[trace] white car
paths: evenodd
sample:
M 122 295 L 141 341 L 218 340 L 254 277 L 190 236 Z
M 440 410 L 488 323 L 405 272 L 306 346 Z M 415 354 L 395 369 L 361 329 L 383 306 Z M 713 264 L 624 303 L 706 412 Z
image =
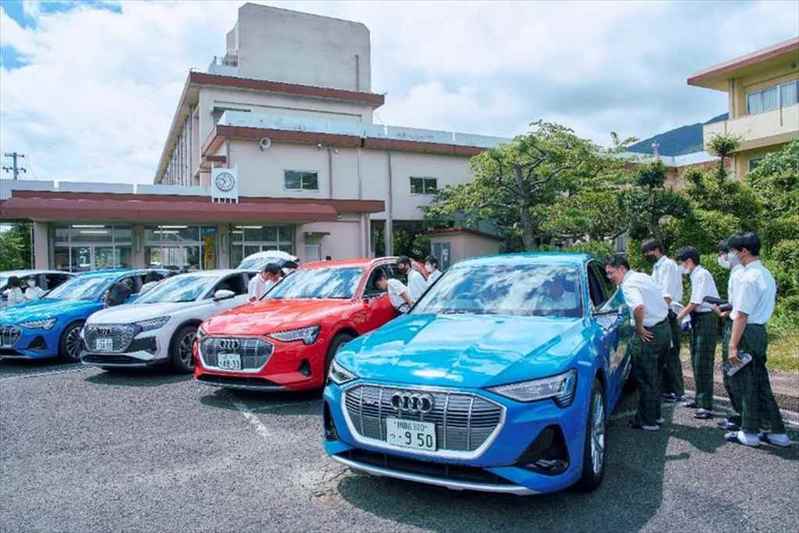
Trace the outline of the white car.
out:
M 139 367 L 168 364 L 179 372 L 191 372 L 193 368 L 192 349 L 197 327 L 206 319 L 215 314 L 246 303 L 248 282 L 255 273 L 251 271 L 233 270 L 212 270 L 182 274 L 164 280 L 151 290 L 131 303 L 101 310 L 90 316 L 81 332 L 84 345 L 81 360 L 84 364 L 109 369 L 125 367 Z

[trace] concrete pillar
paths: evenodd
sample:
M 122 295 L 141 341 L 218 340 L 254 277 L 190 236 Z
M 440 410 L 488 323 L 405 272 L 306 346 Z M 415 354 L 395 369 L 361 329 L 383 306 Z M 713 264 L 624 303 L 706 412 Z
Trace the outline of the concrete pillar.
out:
M 143 267 L 148 266 L 145 264 L 144 225 L 132 225 L 132 243 L 131 266 L 134 267 Z
M 391 152 L 387 150 L 387 172 L 386 195 L 386 217 L 384 229 L 385 256 L 393 256 L 393 174 Z
M 34 268 L 44 270 L 52 268 L 51 264 L 49 235 L 48 224 L 44 222 L 33 222 L 33 241 L 32 245 L 34 256 Z

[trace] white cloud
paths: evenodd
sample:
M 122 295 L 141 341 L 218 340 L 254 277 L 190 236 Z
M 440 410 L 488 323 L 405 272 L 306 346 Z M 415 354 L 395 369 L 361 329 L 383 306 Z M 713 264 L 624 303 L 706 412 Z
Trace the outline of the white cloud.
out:
M 606 143 L 609 130 L 642 137 L 676 126 L 705 119 L 725 109 L 724 94 L 685 86 L 685 78 L 695 70 L 798 34 L 796 17 L 785 16 L 790 3 L 764 2 L 754 4 L 633 2 L 604 3 L 392 2 L 277 2 L 273 5 L 361 21 L 371 29 L 373 89 L 387 92 L 387 102 L 377 115 L 385 123 L 509 136 L 525 130 L 529 122 L 539 118 L 561 121 L 597 141 Z M 125 2 L 120 13 L 83 7 L 60 13 L 39 12 L 38 5 L 25 5 L 28 14 L 36 18 L 36 28 L 21 28 L 0 9 L 0 39 L 25 57 L 26 67 L 0 71 L 0 150 L 25 152 L 34 175 L 50 178 L 150 182 L 189 67 L 205 68 L 212 56 L 224 52 L 224 34 L 235 22 L 238 4 L 231 2 Z

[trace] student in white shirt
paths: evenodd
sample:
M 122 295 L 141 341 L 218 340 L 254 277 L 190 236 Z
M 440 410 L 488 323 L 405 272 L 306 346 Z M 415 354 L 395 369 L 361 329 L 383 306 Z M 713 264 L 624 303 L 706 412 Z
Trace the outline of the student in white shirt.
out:
M 415 270 L 412 266 L 410 258 L 406 256 L 400 256 L 398 259 L 397 265 L 399 272 L 407 277 L 408 286 L 407 287 L 413 302 L 417 301 L 426 290 L 428 286 L 427 282 L 422 274 Z
M 431 255 L 426 258 L 425 263 L 425 269 L 428 275 L 427 280 L 427 287 L 431 286 L 443 273 L 439 270 L 439 262 L 437 258 Z
M 719 251 L 717 261 L 720 267 L 730 271 L 727 286 L 727 303 L 732 305 L 735 299 L 734 293 L 740 286 L 738 280 L 744 269 L 737 257 L 729 254 L 728 240 L 724 240 L 719 243 Z M 732 386 L 731 378 L 726 372 L 722 372 L 723 382 L 724 387 L 734 413 L 718 423 L 719 427 L 731 431 L 736 431 L 740 429 L 741 419 L 741 397 L 739 391 Z M 722 311 L 718 305 L 713 306 L 714 312 L 723 320 L 721 343 L 722 362 L 728 361 L 728 348 L 732 325 L 732 320 L 729 316 L 730 310 Z
M 713 417 L 713 381 L 715 351 L 718 338 L 718 319 L 712 311 L 712 306 L 703 299 L 709 296 L 715 298 L 719 296 L 712 274 L 700 264 L 700 257 L 697 249 L 689 246 L 678 250 L 677 257 L 684 274 L 690 275 L 691 291 L 689 302 L 677 316 L 678 321 L 690 315 L 691 322 L 690 352 L 696 392 L 695 400 L 682 404 L 686 407 L 697 409 L 694 417 L 700 419 L 709 419 Z
M 668 307 L 663 297 L 662 290 L 649 275 L 631 271 L 625 257 L 621 255 L 614 255 L 607 260 L 605 270 L 608 277 L 615 285 L 620 286 L 626 303 L 629 307 L 632 314 L 636 335 L 630 345 L 633 368 L 632 372 L 639 386 L 639 400 L 637 413 L 631 427 L 651 431 L 658 431 L 663 421 L 661 414 L 661 400 L 659 388 L 660 376 L 660 362 L 667 356 L 670 345 L 671 334 L 668 323 Z
M 662 391 L 664 401 L 671 403 L 681 401 L 684 396 L 684 385 L 680 355 L 682 334 L 677 315 L 682 307 L 681 303 L 683 288 L 681 271 L 675 261 L 665 255 L 663 245 L 654 238 L 643 242 L 641 246 L 642 253 L 653 266 L 652 278 L 662 289 L 664 299 L 669 307 L 668 317 L 671 334 L 671 346 L 667 359 L 661 363 L 662 377 Z
M 40 299 L 44 295 L 45 291 L 40 288 L 36 285 L 36 281 L 34 277 L 29 277 L 26 281 L 27 288 L 25 290 L 24 296 L 26 301 L 32 301 Z
M 6 305 L 11 306 L 20 304 L 26 301 L 22 287 L 22 284 L 20 280 L 17 276 L 9 276 L 4 294 L 6 299 Z
M 742 422 L 740 431 L 727 433 L 724 437 L 729 441 L 751 446 L 758 446 L 760 442 L 785 447 L 791 445 L 778 406 L 774 398 L 766 365 L 767 355 L 767 323 L 773 313 L 776 299 L 776 282 L 771 274 L 760 261 L 759 254 L 761 245 L 759 237 L 755 233 L 749 232 L 732 236 L 728 242 L 730 251 L 728 256 L 739 260 L 745 268 L 736 281 L 740 286 L 734 290 L 733 308 L 730 314 L 733 321 L 728 350 L 729 360 L 733 363 L 739 362 L 739 353 L 749 353 L 753 360 L 732 376 L 733 387 L 741 391 Z M 770 431 L 758 434 L 762 417 L 769 422 Z
M 375 280 L 375 286 L 382 291 L 387 291 L 392 306 L 400 313 L 407 313 L 413 303 L 407 287 L 400 281 L 396 279 L 389 279 L 385 271 L 381 269 Z
M 280 268 L 277 264 L 270 263 L 265 265 L 261 272 L 250 280 L 248 287 L 248 301 L 253 302 L 259 300 L 277 283 L 282 279 L 282 272 Z

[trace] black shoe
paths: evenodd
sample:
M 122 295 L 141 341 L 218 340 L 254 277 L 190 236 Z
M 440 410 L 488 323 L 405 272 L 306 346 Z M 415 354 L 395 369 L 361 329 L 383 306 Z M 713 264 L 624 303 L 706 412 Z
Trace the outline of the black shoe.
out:
M 643 425 L 639 423 L 634 421 L 630 421 L 628 425 L 633 429 L 649 431 L 657 431 L 660 429 L 660 425 L 655 425 L 651 426 L 647 425 Z
M 713 418 L 713 416 L 712 412 L 704 409 L 700 409 L 694 414 L 694 418 L 699 419 L 709 419 Z
M 665 403 L 676 403 L 678 400 L 675 394 L 663 394 L 662 397 L 662 401 Z

